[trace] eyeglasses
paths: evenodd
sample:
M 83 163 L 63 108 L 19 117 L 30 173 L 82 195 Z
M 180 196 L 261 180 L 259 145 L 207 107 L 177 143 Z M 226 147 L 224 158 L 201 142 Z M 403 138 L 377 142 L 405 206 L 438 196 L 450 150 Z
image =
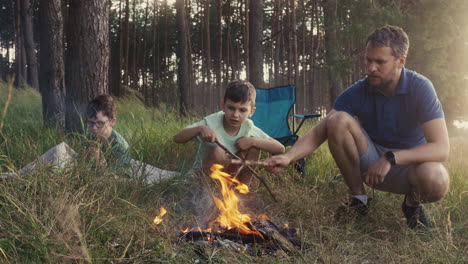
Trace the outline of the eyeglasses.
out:
M 103 127 L 104 127 L 104 125 L 110 120 L 105 120 L 107 121 L 95 121 L 97 122 L 90 121 L 86 121 L 86 123 L 88 127 L 88 128 L 92 128 L 93 126 L 97 126 L 95 127 L 99 129 Z

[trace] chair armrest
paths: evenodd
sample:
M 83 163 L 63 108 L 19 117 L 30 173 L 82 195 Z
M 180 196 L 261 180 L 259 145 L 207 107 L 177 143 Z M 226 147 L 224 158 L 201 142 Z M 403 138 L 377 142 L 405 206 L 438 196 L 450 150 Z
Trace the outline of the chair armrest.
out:
M 320 114 L 312 114 L 300 115 L 294 114 L 293 117 L 300 118 L 302 119 L 296 130 L 293 133 L 295 136 L 303 124 L 305 120 L 309 119 L 310 118 L 314 118 L 319 117 L 322 115 Z
M 319 117 L 322 115 L 320 114 L 312 114 L 300 115 L 296 114 L 291 116 L 298 118 L 307 119 L 312 118 Z

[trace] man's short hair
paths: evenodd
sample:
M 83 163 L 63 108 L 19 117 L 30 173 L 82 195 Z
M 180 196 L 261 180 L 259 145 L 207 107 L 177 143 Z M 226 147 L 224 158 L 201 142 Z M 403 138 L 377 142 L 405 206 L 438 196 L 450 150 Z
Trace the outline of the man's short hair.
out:
M 103 95 L 100 95 L 95 98 L 88 104 L 86 112 L 87 118 L 95 118 L 98 112 L 101 112 L 111 120 L 115 118 L 116 110 L 116 106 L 112 97 L 112 96 L 105 94 L 101 94 Z
M 392 55 L 397 58 L 407 55 L 409 47 L 409 39 L 407 35 L 403 29 L 397 26 L 392 26 L 388 25 L 377 29 L 368 36 L 366 43 L 366 45 L 379 48 L 382 47 L 390 47 L 392 50 Z
M 236 103 L 240 102 L 243 103 L 250 102 L 253 107 L 255 105 L 256 93 L 255 88 L 250 82 L 243 80 L 234 80 L 236 81 L 231 81 L 227 86 L 224 97 L 224 103 L 228 99 Z

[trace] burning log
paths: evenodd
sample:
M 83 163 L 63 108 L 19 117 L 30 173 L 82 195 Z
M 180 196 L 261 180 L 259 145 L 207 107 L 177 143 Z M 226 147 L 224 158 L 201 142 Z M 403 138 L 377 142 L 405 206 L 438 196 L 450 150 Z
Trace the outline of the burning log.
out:
M 286 252 L 293 253 L 297 252 L 296 248 L 299 244 L 299 240 L 297 237 L 297 231 L 293 228 L 289 228 L 279 229 L 272 221 L 255 218 L 251 220 L 248 224 L 252 229 L 255 229 L 260 232 L 263 237 L 256 234 L 243 234 L 236 228 L 217 232 L 199 231 L 201 230 L 195 231 L 183 232 L 180 237 L 184 241 L 198 242 L 203 241 L 207 242 L 226 241 L 231 241 L 245 245 L 265 245 L 269 248 L 274 250 L 281 249 Z M 201 243 L 204 245 L 209 245 L 209 243 Z M 213 246 L 217 246 L 214 243 Z
M 194 242 L 202 240 L 205 241 L 213 241 L 221 239 L 226 239 L 231 241 L 238 242 L 243 244 L 258 243 L 263 243 L 266 241 L 258 235 L 254 234 L 244 234 L 240 233 L 237 229 L 231 229 L 221 232 L 217 232 L 195 231 L 190 231 L 182 234 L 181 239 L 185 241 L 190 241 Z
M 280 247 L 282 249 L 287 252 L 293 253 L 297 251 L 294 245 L 291 240 L 298 241 L 295 235 L 296 233 L 294 229 L 289 230 L 289 234 L 293 236 L 289 237 L 284 236 L 278 227 L 272 222 L 268 220 L 254 219 L 250 222 L 265 238 L 266 240 L 270 240 Z

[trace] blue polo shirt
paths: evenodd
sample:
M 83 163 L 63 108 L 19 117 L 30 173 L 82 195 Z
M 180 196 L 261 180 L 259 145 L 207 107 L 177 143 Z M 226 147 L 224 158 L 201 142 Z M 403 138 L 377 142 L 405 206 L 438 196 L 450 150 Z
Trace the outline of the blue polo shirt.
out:
M 338 96 L 334 105 L 334 109 L 338 111 L 343 111 L 358 118 L 363 129 L 366 131 L 373 142 L 384 147 L 394 149 L 408 149 L 426 143 L 426 140 L 422 130 L 421 125 L 426 122 L 438 118 L 444 118 L 443 110 L 432 83 L 429 79 L 413 71 L 403 68 L 399 83 L 395 92 L 393 95 L 385 95 L 382 91 L 369 86 L 367 82 L 367 77 L 357 82 Z

